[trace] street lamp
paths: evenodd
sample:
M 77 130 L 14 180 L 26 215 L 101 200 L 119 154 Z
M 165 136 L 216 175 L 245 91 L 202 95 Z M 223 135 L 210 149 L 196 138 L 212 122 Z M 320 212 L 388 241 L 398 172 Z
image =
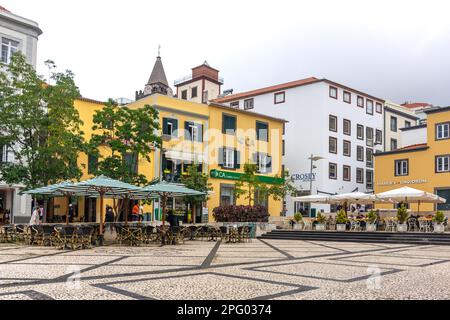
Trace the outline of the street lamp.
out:
M 314 167 L 314 162 L 325 159 L 325 158 L 319 156 L 315 156 L 312 154 L 310 158 L 308 158 L 311 162 L 310 179 L 310 194 L 311 196 L 313 194 L 312 190 L 313 186 L 313 179 L 312 174 L 313 176 L 313 170 L 318 168 L 315 165 Z M 311 204 L 309 206 L 309 217 L 311 217 L 311 209 L 312 211 Z

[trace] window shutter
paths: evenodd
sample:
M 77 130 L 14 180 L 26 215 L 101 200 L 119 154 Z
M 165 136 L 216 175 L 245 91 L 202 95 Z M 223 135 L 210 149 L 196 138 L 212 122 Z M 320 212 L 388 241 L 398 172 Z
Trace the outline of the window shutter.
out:
M 168 132 L 168 119 L 164 118 L 163 121 L 163 134 L 167 134 Z
M 196 127 L 198 127 L 198 137 L 197 141 L 199 142 L 203 142 L 203 126 L 204 125 L 200 124 Z
M 240 164 L 241 161 L 240 156 L 240 151 L 239 153 L 236 149 L 234 152 L 235 157 L 234 161 L 235 159 L 235 169 L 240 169 L 241 165 Z
M 224 159 L 225 153 L 223 148 L 219 148 L 218 155 L 218 165 L 222 167 L 223 169 L 224 163 Z
M 267 168 L 267 173 L 270 174 L 272 173 L 272 158 L 271 156 L 267 156 L 267 165 L 266 170 Z
M 171 122 L 172 122 L 172 126 L 173 130 L 172 135 L 174 137 L 178 137 L 178 120 L 174 119 L 172 119 Z
M 191 136 L 189 130 L 190 122 L 185 122 L 185 138 L 186 140 L 190 140 L 191 138 Z

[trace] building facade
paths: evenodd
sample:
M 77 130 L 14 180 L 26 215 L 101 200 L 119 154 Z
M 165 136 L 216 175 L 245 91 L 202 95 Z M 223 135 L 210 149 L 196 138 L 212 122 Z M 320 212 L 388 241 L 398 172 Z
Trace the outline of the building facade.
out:
M 418 126 L 407 131 L 410 136 L 408 139 L 409 145 L 400 149 L 375 155 L 375 192 L 379 193 L 395 189 L 404 186 L 408 186 L 439 195 L 441 197 L 447 199 L 447 203 L 443 204 L 421 204 L 420 208 L 421 212 L 432 212 L 438 210 L 444 211 L 447 215 L 450 214 L 450 107 L 427 110 L 427 124 Z M 377 206 L 380 208 L 392 209 L 392 205 L 383 205 Z M 412 204 L 411 209 L 416 212 L 419 209 L 417 204 Z
M 390 151 L 395 150 L 403 146 L 402 137 L 403 130 L 417 125 L 419 121 L 419 117 L 415 115 L 414 111 L 405 107 L 386 100 L 384 108 L 384 132 L 385 136 L 384 141 L 384 151 Z
M 149 94 L 139 95 L 138 100 L 127 105 L 130 108 L 141 108 L 146 105 L 153 106 L 159 113 L 163 147 L 152 152 L 150 163 L 143 159 L 137 158 L 137 171 L 149 180 L 156 178 L 169 182 L 178 183 L 182 175 L 186 173 L 188 166 L 197 165 L 200 171 L 209 175 L 212 191 L 203 207 L 195 208 L 196 221 L 213 221 L 213 209 L 221 205 L 237 204 L 244 205 L 249 203 L 245 198 L 236 199 L 234 192 L 235 185 L 244 171 L 244 165 L 249 162 L 258 164 L 259 178 L 268 184 L 280 182 L 282 157 L 281 152 L 282 134 L 285 121 L 281 119 L 248 111 L 235 109 L 228 106 L 215 103 L 205 104 L 172 97 L 164 84 L 154 77 L 145 86 L 152 86 L 153 81 L 158 81 L 157 91 Z M 96 111 L 102 109 L 104 103 L 84 98 L 75 101 L 75 105 L 84 124 L 85 139 L 89 140 L 92 135 L 93 117 Z M 100 204 L 94 199 L 78 199 L 77 204 L 78 219 L 86 221 L 99 221 Z M 78 160 L 79 167 L 84 168 L 82 180 L 91 179 L 97 163 L 89 155 L 81 154 Z M 280 216 L 282 209 L 282 202 L 271 198 L 258 197 L 258 203 L 266 206 L 271 216 Z M 56 203 L 54 215 L 63 216 L 68 208 L 64 199 L 58 199 Z M 174 199 L 173 206 L 176 210 L 185 210 L 183 201 Z M 155 202 L 145 208 L 146 212 L 157 212 L 159 205 Z M 163 71 L 160 57 L 154 67 Z M 105 201 L 105 205 L 112 205 L 111 201 Z
M 326 79 L 309 78 L 301 80 L 219 98 L 216 102 L 225 103 L 231 107 L 242 110 L 251 110 L 272 116 L 280 117 L 289 120 L 281 147 L 283 154 L 283 163 L 299 191 L 298 196 L 313 194 L 333 194 L 357 191 L 364 192 L 373 192 L 373 154 L 383 151 L 384 137 L 384 100 Z M 294 203 L 289 196 L 286 200 L 286 209 L 288 216 L 298 212 L 309 214 L 309 204 Z M 313 217 L 318 210 L 330 211 L 330 205 L 313 205 L 311 212 Z
M 33 21 L 15 14 L 0 6 L 0 38 L 1 52 L 0 61 L 5 64 L 9 64 L 12 56 L 15 52 L 20 52 L 26 57 L 26 61 L 35 68 L 36 66 L 37 48 L 38 38 L 42 33 L 37 23 Z M 18 194 L 23 185 L 9 185 L 0 182 L 0 223 L 5 222 L 5 217 L 9 215 L 9 222 L 21 223 L 29 221 L 31 213 L 31 197 Z M 14 162 L 13 154 L 10 150 L 13 146 L 0 146 L 0 162 Z M 7 70 L 0 70 L 0 72 L 7 72 Z

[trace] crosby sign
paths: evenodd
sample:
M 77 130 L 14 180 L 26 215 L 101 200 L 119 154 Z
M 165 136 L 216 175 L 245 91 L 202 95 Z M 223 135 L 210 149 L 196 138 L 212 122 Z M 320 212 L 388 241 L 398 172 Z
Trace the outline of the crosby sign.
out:
M 303 182 L 307 182 L 316 181 L 317 174 L 315 173 L 305 173 L 303 174 L 293 174 L 291 177 L 292 181 L 294 182 L 298 181 Z

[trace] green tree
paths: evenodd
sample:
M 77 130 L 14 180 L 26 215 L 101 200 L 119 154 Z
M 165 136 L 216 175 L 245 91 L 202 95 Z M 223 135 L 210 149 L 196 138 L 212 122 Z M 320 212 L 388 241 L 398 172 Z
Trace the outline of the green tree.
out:
M 192 209 L 193 217 L 193 222 L 196 223 L 195 218 L 196 207 L 199 205 L 202 205 L 203 202 L 208 200 L 207 193 L 212 190 L 212 185 L 208 182 L 209 178 L 208 174 L 204 174 L 198 170 L 198 165 L 192 165 L 187 168 L 186 174 L 181 176 L 181 183 L 185 185 L 186 187 L 197 191 L 203 192 L 207 195 L 201 196 L 190 196 L 184 197 L 185 202 L 191 205 Z
M 239 181 L 235 184 L 234 195 L 238 198 L 245 197 L 251 207 L 255 202 L 255 194 L 258 189 L 260 198 L 265 197 L 269 195 L 269 189 L 265 183 L 261 183 L 257 175 L 257 165 L 255 164 L 246 163 L 244 166 L 244 174 L 240 177 Z
M 158 111 L 148 105 L 138 109 L 134 109 L 124 106 L 119 106 L 114 100 L 110 99 L 105 104 L 104 108 L 95 112 L 93 119 L 93 134 L 89 143 L 89 152 L 92 156 L 96 156 L 98 160 L 98 166 L 93 173 L 97 175 L 104 175 L 125 182 L 137 185 L 144 185 L 149 182 L 144 175 L 138 173 L 138 165 L 139 161 L 151 161 L 150 155 L 156 148 L 160 148 L 162 143 L 161 137 L 159 133 L 160 128 Z M 99 152 L 103 150 L 106 152 Z
M 0 167 L 1 180 L 9 184 L 24 184 L 26 189 L 30 189 L 60 182 L 67 180 L 80 179 L 82 172 L 77 163 L 78 154 L 85 150 L 83 135 L 81 130 L 82 122 L 77 111 L 74 106 L 74 100 L 81 96 L 74 82 L 74 76 L 71 71 L 59 72 L 54 72 L 54 62 L 48 61 L 51 85 L 38 75 L 32 66 L 27 63 L 25 58 L 21 53 L 17 53 L 12 56 L 10 65 L 0 64 L 0 146 L 7 146 L 9 153 L 15 159 L 10 163 L 3 163 Z
M 273 184 L 269 189 L 268 194 L 269 194 L 277 201 L 284 201 L 284 198 L 285 200 L 287 196 L 296 196 L 298 190 L 297 189 L 294 185 L 290 176 L 289 172 L 286 170 L 282 173 L 282 177 L 277 176 L 275 177 L 283 181 L 279 184 Z M 284 207 L 283 210 L 284 212 Z

